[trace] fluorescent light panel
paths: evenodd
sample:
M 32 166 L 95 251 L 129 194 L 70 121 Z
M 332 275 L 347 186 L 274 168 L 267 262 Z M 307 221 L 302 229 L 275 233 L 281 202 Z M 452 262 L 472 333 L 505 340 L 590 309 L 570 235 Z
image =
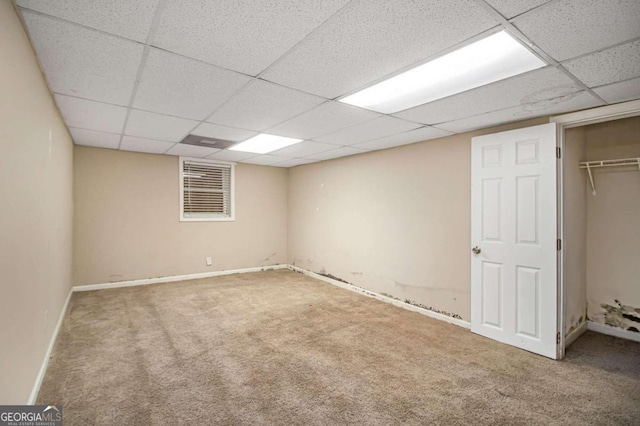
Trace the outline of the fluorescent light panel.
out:
M 339 101 L 383 113 L 393 113 L 485 85 L 545 66 L 544 62 L 504 31 L 501 31 L 449 53 L 403 73 L 362 90 Z
M 260 134 L 253 137 L 230 148 L 230 150 L 262 154 L 268 153 L 300 142 L 303 140 L 268 134 Z

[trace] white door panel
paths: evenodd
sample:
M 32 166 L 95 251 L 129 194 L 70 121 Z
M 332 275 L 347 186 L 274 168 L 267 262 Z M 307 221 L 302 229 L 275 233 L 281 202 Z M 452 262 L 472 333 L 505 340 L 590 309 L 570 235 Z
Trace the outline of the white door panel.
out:
M 480 252 L 471 254 L 472 270 L 472 332 L 555 359 L 557 326 L 556 309 L 557 302 L 556 279 L 556 134 L 555 123 L 544 125 L 473 138 L 472 147 L 472 244 Z

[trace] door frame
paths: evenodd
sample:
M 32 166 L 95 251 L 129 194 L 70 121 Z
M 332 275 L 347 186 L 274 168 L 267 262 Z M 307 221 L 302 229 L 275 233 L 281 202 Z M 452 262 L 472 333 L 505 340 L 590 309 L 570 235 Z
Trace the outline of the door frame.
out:
M 557 146 L 562 154 L 557 164 L 557 232 L 559 240 L 564 241 L 564 173 L 565 133 L 566 129 L 615 120 L 632 117 L 640 115 L 640 100 L 625 102 L 551 117 L 549 122 L 555 122 L 557 131 Z M 562 359 L 565 354 L 565 336 L 564 332 L 565 326 L 565 293 L 564 264 L 564 244 L 558 252 L 557 277 L 557 316 L 558 332 L 557 359 Z

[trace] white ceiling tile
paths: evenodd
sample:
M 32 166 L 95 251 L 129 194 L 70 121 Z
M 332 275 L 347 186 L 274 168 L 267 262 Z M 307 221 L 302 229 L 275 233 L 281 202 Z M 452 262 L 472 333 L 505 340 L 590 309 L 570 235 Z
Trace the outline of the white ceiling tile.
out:
M 123 136 L 120 148 L 122 150 L 149 153 L 154 153 L 158 154 L 163 153 L 176 144 L 170 142 L 160 141 L 129 136 Z
M 287 147 L 273 152 L 274 154 L 279 155 L 290 157 L 303 157 L 314 154 L 338 148 L 338 146 L 330 144 L 311 141 L 303 141 Z
M 304 158 L 321 161 L 342 157 L 364 153 L 370 151 L 368 150 L 354 147 L 350 146 L 345 146 L 333 150 L 307 156 Z
M 242 87 L 250 81 L 250 77 L 167 52 L 156 49 L 151 49 L 141 79 L 133 106 L 140 109 L 200 120 L 204 119 Z
M 295 159 L 285 160 L 285 161 L 274 164 L 274 166 L 281 167 L 287 167 L 285 168 L 293 167 L 301 165 L 308 164 L 316 162 L 316 160 L 313 160 L 301 158 L 293 158 Z
M 168 155 L 181 156 L 196 157 L 201 158 L 209 156 L 214 153 L 220 151 L 219 149 L 207 147 L 191 145 L 187 144 L 177 144 L 172 148 L 164 153 Z
M 103 31 L 141 42 L 146 40 L 157 5 L 159 0 L 103 0 L 96 2 L 84 0 L 17 0 L 17 4 L 22 7 L 37 11 Z
M 409 144 L 434 139 L 449 136 L 453 133 L 432 127 L 424 127 L 406 132 L 384 137 L 355 145 L 356 148 L 361 148 L 375 150 L 384 149 Z
M 628 79 L 640 76 L 640 40 L 639 40 L 596 53 L 563 63 L 566 68 L 589 87 L 594 87 Z M 640 20 L 637 25 L 640 26 Z
M 75 144 L 79 145 L 103 148 L 117 149 L 120 141 L 120 135 L 83 129 L 69 128 L 70 133 Z
M 256 75 L 297 43 L 309 33 L 343 6 L 349 0 L 300 0 L 296 1 L 252 0 L 235 1 L 219 0 L 197 1 L 169 0 L 166 7 L 153 44 L 165 49 L 251 75 Z
M 352 145 L 390 135 L 421 127 L 423 125 L 387 116 L 383 116 L 378 118 L 343 129 L 333 133 L 315 138 L 315 140 L 339 145 Z
M 254 153 L 242 152 L 239 151 L 221 150 L 207 157 L 208 158 L 215 159 L 223 161 L 228 161 L 235 162 L 244 160 L 253 157 L 258 156 Z
M 202 123 L 190 133 L 195 135 L 226 140 L 235 141 L 243 141 L 257 135 L 258 133 L 253 131 L 235 128 L 219 125 L 207 123 Z
M 275 165 L 276 163 L 280 163 L 287 160 L 291 159 L 290 157 L 268 154 L 263 154 L 240 161 L 243 163 L 255 164 L 260 165 Z
M 518 105 L 566 95 L 580 90 L 579 86 L 564 73 L 553 67 L 544 68 L 484 86 L 393 114 L 401 118 L 426 124 L 434 124 L 456 120 Z
M 286 56 L 264 72 L 261 76 L 268 80 L 328 98 L 333 98 L 362 87 L 376 80 L 421 61 L 439 52 L 493 27 L 498 25 L 478 3 L 470 0 L 449 1 L 435 0 L 409 1 L 398 0 L 357 0 L 352 2 L 308 37 Z
M 628 101 L 636 99 L 640 99 L 640 78 L 629 80 L 600 87 L 593 89 L 596 93 L 609 103 L 615 103 Z
M 126 115 L 127 108 L 78 98 L 55 94 L 54 97 L 67 126 L 113 133 L 121 133 Z
M 267 133 L 296 138 L 301 139 L 309 139 L 375 118 L 382 116 L 377 113 L 340 103 L 331 101 L 323 104 L 311 110 L 274 127 L 268 129 Z
M 261 131 L 284 121 L 296 115 L 304 112 L 324 102 L 325 99 L 261 80 L 255 80 L 244 88 L 212 115 L 207 121 Z
M 640 37 L 640 2 L 636 0 L 562 0 L 551 3 L 547 6 L 536 9 L 515 19 L 513 23 L 539 47 L 556 59 L 560 61 L 605 48 L 612 45 Z
M 535 8 L 550 1 L 551 0 L 484 0 L 505 17 L 509 19 Z
M 494 126 L 519 121 L 525 120 L 547 115 L 556 114 L 588 108 L 602 105 L 602 102 L 598 100 L 586 91 L 574 93 L 558 98 L 542 101 L 532 104 L 522 105 L 459 120 L 440 124 L 436 127 L 456 133 L 460 133 Z
M 25 11 L 23 14 L 31 39 L 52 91 L 58 93 L 81 97 L 121 105 L 128 105 L 142 56 L 143 48 L 141 44 L 94 31 L 48 17 Z
M 173 142 L 180 142 L 199 122 L 160 114 L 137 110 L 131 110 L 127 125 L 124 133 L 128 135 L 157 140 Z

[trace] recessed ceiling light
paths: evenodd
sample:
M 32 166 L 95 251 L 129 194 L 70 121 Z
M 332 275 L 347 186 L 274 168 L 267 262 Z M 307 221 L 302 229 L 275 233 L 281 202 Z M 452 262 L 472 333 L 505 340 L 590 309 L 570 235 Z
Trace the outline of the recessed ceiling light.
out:
M 301 142 L 301 139 L 297 139 L 268 134 L 260 134 L 236 145 L 230 148 L 230 150 L 263 154 L 267 153 Z
M 430 61 L 424 64 L 362 90 L 339 101 L 383 113 L 393 113 L 465 91 L 545 66 L 546 64 L 505 31 L 501 31 Z

